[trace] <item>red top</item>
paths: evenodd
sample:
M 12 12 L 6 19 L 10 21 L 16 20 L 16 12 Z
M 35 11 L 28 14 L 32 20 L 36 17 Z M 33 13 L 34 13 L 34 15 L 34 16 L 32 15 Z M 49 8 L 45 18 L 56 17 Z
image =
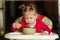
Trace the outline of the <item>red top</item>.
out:
M 47 31 L 50 35 L 51 30 L 48 26 L 41 21 L 44 16 L 40 15 L 39 14 L 37 20 L 36 18 L 36 23 L 34 27 L 36 30 L 36 32 L 40 33 L 38 32 L 40 32 L 41 34 L 42 30 Z M 22 27 L 18 29 L 13 27 L 13 26 L 12 24 L 11 30 L 15 31 L 18 30 L 25 28 L 26 28 L 26 23 L 24 19 L 24 16 L 21 21 L 22 22 L 18 22 L 22 25 Z M 15 22 L 14 21 L 14 23 L 15 23 Z

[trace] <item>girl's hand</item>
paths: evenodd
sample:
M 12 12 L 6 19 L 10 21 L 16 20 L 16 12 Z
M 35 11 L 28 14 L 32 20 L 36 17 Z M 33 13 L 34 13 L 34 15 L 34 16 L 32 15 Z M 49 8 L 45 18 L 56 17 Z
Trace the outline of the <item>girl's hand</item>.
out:
M 17 21 L 15 24 L 15 28 L 19 28 L 18 29 L 21 27 L 21 23 L 20 25 Z
M 48 35 L 46 32 L 42 32 L 41 35 Z

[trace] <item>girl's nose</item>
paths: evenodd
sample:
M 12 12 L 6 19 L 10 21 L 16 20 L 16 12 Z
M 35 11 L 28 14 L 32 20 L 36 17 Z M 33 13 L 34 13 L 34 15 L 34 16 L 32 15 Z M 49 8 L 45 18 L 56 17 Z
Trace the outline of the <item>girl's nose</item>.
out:
M 28 24 L 30 21 L 30 19 L 28 19 Z

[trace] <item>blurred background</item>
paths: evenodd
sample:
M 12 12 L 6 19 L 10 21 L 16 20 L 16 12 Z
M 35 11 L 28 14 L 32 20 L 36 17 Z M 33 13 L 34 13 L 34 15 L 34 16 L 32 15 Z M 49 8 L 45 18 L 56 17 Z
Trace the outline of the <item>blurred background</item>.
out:
M 52 29 L 54 33 L 57 33 L 59 35 L 60 34 L 60 31 L 59 30 L 60 30 L 60 11 L 59 10 L 60 10 L 60 0 L 48 1 L 48 0 L 45 0 L 45 1 L 36 1 L 36 0 L 33 0 L 33 1 L 14 1 L 14 0 L 11 0 L 9 1 L 9 0 L 0 0 L 0 37 L 1 37 L 1 40 L 6 38 L 3 38 L 4 34 L 9 33 L 9 32 L 12 32 L 12 30 L 10 28 L 13 22 L 16 20 L 18 17 L 22 16 L 22 13 L 21 10 L 18 9 L 19 5 L 21 5 L 22 3 L 28 4 L 28 3 L 32 3 L 35 4 L 37 6 L 37 11 L 38 11 L 38 13 L 42 14 L 43 15 L 47 16 L 49 18 L 53 21 L 53 29 Z M 7 40 L 7 39 L 6 39 Z

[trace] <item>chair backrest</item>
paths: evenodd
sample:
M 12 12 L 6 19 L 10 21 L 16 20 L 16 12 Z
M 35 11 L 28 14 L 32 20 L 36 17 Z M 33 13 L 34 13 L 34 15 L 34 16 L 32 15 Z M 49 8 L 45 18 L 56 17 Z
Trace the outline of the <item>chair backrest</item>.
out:
M 41 20 L 51 29 L 52 29 L 53 25 L 52 21 L 47 17 L 45 17 Z
M 47 17 L 45 16 L 41 19 L 51 30 L 53 26 L 53 25 L 52 21 Z M 20 22 L 22 18 L 23 17 L 19 17 L 16 21 L 16 22 Z

